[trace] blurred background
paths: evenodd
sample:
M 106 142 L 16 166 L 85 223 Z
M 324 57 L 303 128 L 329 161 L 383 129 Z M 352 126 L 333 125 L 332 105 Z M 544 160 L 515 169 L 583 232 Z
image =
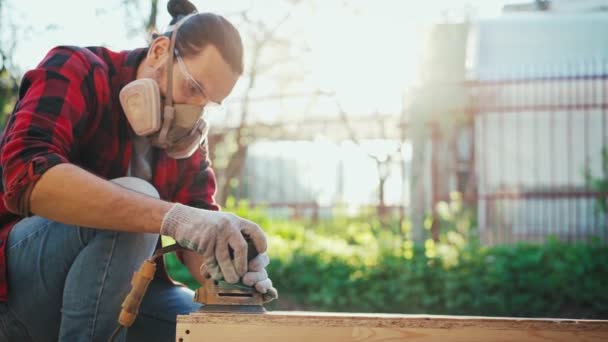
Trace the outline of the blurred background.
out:
M 258 222 L 270 237 L 270 274 L 281 296 L 270 309 L 543 317 L 608 318 L 608 151 L 608 0 L 535 0 L 513 1 L 485 0 L 275 0 L 269 1 L 226 0 L 220 1 L 191 1 L 201 10 L 223 14 L 239 28 L 246 47 L 246 71 L 226 103 L 227 116 L 211 118 L 210 154 L 218 179 L 217 201 L 226 209 Z M 151 32 L 164 30 L 170 20 L 164 0 L 114 0 L 68 1 L 0 0 L 0 115 L 3 124 L 14 105 L 21 75 L 40 61 L 51 47 L 58 45 L 103 45 L 119 51 L 146 46 Z M 175 277 L 193 288 L 198 286 L 174 258 L 167 260 Z

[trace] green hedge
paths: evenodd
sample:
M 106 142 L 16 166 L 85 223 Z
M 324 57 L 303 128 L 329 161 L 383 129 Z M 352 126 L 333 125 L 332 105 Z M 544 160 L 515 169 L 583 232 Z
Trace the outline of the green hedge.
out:
M 261 223 L 268 234 L 271 263 L 269 273 L 282 298 L 270 308 L 330 311 L 443 314 L 498 316 L 593 318 L 608 318 L 608 247 L 596 243 L 572 245 L 553 240 L 543 245 L 522 244 L 487 248 L 474 243 L 464 243 L 454 234 L 438 244 L 428 240 L 423 246 L 404 241 L 388 230 L 370 229 L 370 225 L 382 225 L 372 219 L 339 220 L 314 225 L 301 222 L 270 222 L 260 211 L 250 212 L 235 207 L 237 213 Z M 187 276 L 187 272 L 172 259 L 169 264 L 174 276 L 195 288 L 197 284 Z M 336 226 L 332 233 L 331 225 Z
M 415 248 L 412 259 L 386 254 L 378 258 L 377 263 L 368 265 L 346 258 L 319 252 L 310 253 L 304 250 L 295 250 L 290 258 L 274 258 L 270 268 L 270 273 L 282 295 L 319 310 L 342 311 L 446 314 L 462 315 L 601 318 L 608 318 L 608 248 L 599 246 L 574 246 L 554 242 L 542 246 L 524 245 L 496 247 L 467 252 L 460 257 L 458 265 L 446 269 L 438 259 L 429 258 L 423 248 Z

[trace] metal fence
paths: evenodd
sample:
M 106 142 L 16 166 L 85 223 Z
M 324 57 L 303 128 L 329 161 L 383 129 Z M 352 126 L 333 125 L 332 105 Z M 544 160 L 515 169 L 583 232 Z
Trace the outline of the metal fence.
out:
M 331 218 L 338 212 L 351 214 L 372 208 L 379 214 L 396 214 L 405 212 L 404 202 L 409 186 L 407 174 L 409 163 L 401 159 L 387 161 L 383 167 L 390 168 L 384 189 L 383 201 L 379 201 L 379 177 L 377 167 L 360 147 L 352 144 L 348 148 L 332 142 L 295 141 L 264 141 L 259 145 L 255 144 L 250 147 L 245 163 L 244 169 L 234 193 L 236 199 L 246 199 L 251 207 L 264 207 L 273 217 L 296 218 L 306 217 L 314 219 Z
M 606 62 L 588 62 L 542 69 L 526 69 L 492 80 L 470 82 L 472 101 L 470 125 L 474 133 L 474 151 L 478 223 L 483 241 L 492 244 L 519 241 L 542 241 L 551 236 L 570 241 L 597 238 L 603 241 L 608 241 L 608 219 L 606 213 L 597 209 L 597 201 L 608 194 L 589 187 L 585 174 L 589 173 L 596 178 L 608 178 L 601 154 L 602 146 L 608 146 L 608 70 Z
M 597 239 L 608 242 L 608 215 L 597 209 L 597 202 L 608 194 L 590 187 L 585 176 L 586 171 L 596 178 L 607 178 L 608 172 L 601 157 L 601 149 L 608 144 L 608 62 L 590 62 L 567 65 L 521 68 L 515 72 L 505 72 L 490 79 L 467 82 L 470 107 L 465 109 L 464 122 L 449 126 L 452 132 L 446 132 L 442 122 L 429 122 L 428 139 L 431 143 L 424 169 L 426 198 L 431 198 L 429 210 L 439 201 L 448 198 L 447 190 L 463 191 L 465 201 L 476 208 L 477 223 L 482 241 L 488 244 L 511 243 L 519 241 L 544 241 L 550 236 L 569 241 Z M 357 167 L 338 166 L 327 171 L 328 177 L 336 181 L 321 186 L 325 190 L 329 187 L 335 196 L 319 204 L 317 189 L 306 181 L 315 170 L 313 166 L 302 167 L 305 158 L 298 157 L 296 164 L 281 157 L 267 157 L 264 162 L 248 163 L 236 196 L 249 199 L 252 205 L 262 204 L 287 217 L 331 217 L 333 206 L 349 196 L 344 194 L 344 177 L 359 171 Z M 410 197 L 411 165 L 407 164 L 400 173 L 396 164 L 395 176 L 402 180 L 394 184 L 403 190 L 396 202 L 388 203 L 389 211 L 404 212 L 410 204 L 401 199 Z M 403 144 L 410 137 L 402 136 Z M 371 205 L 378 205 L 370 196 Z

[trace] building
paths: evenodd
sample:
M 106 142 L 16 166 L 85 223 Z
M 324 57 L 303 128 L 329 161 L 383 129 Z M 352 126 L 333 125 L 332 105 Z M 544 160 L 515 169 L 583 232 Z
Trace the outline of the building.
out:
M 424 138 L 414 139 L 414 175 L 412 203 L 420 203 L 414 211 L 427 211 L 454 190 L 464 191 L 477 209 L 477 222 L 483 240 L 489 243 L 543 240 L 551 235 L 562 239 L 575 240 L 597 237 L 604 240 L 608 239 L 608 221 L 605 214 L 596 210 L 597 198 L 603 195 L 587 186 L 586 170 L 596 177 L 603 177 L 601 149 L 608 144 L 608 42 L 605 38 L 608 27 L 607 1 L 538 1 L 505 6 L 503 16 L 477 21 L 466 27 L 466 35 L 460 34 L 463 26 L 441 24 L 432 32 L 429 54 L 440 57 L 423 64 L 422 82 L 408 107 L 412 117 L 427 123 Z M 455 64 L 461 60 L 466 67 Z

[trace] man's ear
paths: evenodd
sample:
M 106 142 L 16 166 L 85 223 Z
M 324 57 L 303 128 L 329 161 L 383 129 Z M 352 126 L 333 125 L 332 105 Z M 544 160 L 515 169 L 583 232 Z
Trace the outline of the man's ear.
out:
M 169 56 L 170 43 L 170 39 L 165 36 L 158 36 L 153 42 L 148 51 L 147 59 L 151 68 L 157 69 L 163 66 Z

